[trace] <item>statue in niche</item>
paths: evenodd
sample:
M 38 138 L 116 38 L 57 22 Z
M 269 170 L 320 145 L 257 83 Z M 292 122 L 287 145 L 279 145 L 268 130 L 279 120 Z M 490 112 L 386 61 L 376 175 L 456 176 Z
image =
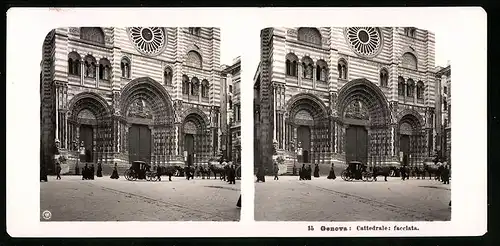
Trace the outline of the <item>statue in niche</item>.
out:
M 306 78 L 311 79 L 312 79 L 313 75 L 313 69 L 311 65 L 306 65 Z
M 349 118 L 363 120 L 369 120 L 368 110 L 367 109 L 360 100 L 354 100 L 346 107 L 344 115 L 345 118 Z
M 146 103 L 143 99 L 137 99 L 129 106 L 128 113 L 127 115 L 130 117 L 135 117 L 139 118 L 152 119 L 152 117 L 151 108 Z

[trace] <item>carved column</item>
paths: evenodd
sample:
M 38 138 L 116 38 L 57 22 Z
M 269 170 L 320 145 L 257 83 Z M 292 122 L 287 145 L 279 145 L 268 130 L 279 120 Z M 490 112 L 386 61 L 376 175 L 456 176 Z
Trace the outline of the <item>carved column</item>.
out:
M 95 73 L 96 77 L 95 75 L 96 83 L 96 88 L 99 88 L 99 84 L 100 80 L 99 76 L 100 74 L 100 67 L 98 63 L 96 65 Z
M 84 85 L 84 80 L 85 66 L 83 60 L 81 60 L 80 63 L 80 85 L 84 86 L 82 85 Z
M 175 144 L 175 151 L 176 155 L 181 155 L 182 149 L 180 145 L 181 145 L 181 123 L 177 123 L 176 121 L 175 126 L 175 136 L 174 140 Z
M 313 66 L 312 73 L 312 85 L 313 89 L 316 89 L 316 68 L 317 70 L 316 66 Z
M 276 90 L 276 85 L 273 84 L 272 86 L 273 100 L 273 106 L 272 110 L 273 116 L 273 145 L 275 141 L 276 143 L 276 134 L 277 130 L 276 117 L 277 101 Z
M 303 71 L 305 68 L 301 65 L 303 64 L 298 62 L 297 64 L 298 68 L 298 73 L 297 77 L 298 81 L 298 86 L 301 87 L 302 85 Z

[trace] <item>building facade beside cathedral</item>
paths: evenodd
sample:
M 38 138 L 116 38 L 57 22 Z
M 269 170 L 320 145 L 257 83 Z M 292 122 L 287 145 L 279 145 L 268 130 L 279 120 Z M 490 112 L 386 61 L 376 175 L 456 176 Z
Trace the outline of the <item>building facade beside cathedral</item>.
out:
M 145 27 L 115 28 L 109 27 L 71 27 L 52 30 L 44 40 L 40 77 L 41 95 L 41 167 L 54 172 L 54 154 L 58 152 L 66 157 L 71 174 L 79 163 L 102 163 L 104 172 L 109 172 L 116 162 L 119 168 L 128 168 L 130 162 L 139 160 L 156 165 L 178 165 L 204 163 L 218 158 L 221 154 L 220 126 L 221 112 L 221 101 L 220 28 L 193 27 L 179 28 Z
M 302 27 L 298 28 L 268 28 L 261 31 L 261 60 L 254 79 L 255 85 L 254 115 L 255 119 L 255 165 L 272 171 L 273 156 L 282 156 L 285 160 L 285 172 L 290 173 L 298 157 L 302 163 L 319 164 L 322 173 L 328 172 L 331 165 L 341 166 L 350 161 L 360 161 L 369 165 L 418 165 L 435 153 L 435 110 L 436 104 L 435 57 L 435 39 L 433 33 L 412 27 L 350 27 L 346 28 L 328 27 L 314 28 Z

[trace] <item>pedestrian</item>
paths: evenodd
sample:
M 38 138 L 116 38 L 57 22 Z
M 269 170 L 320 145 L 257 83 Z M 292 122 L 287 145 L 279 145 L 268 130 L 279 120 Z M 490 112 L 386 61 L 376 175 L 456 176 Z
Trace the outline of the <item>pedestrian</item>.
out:
M 57 163 L 56 166 L 56 171 L 57 175 L 56 179 L 59 180 L 61 179 L 60 172 L 61 174 L 61 167 L 59 163 Z
M 187 164 L 184 168 L 185 175 L 187 180 L 191 179 L 190 178 L 190 169 L 188 165 Z
M 97 177 L 102 177 L 102 165 L 99 161 L 97 168 Z
M 117 169 L 117 163 L 115 163 L 112 174 L 110 178 L 113 179 L 118 179 L 119 177 Z
M 299 180 L 305 180 L 306 178 L 306 169 L 305 164 L 303 164 L 299 172 Z
M 161 174 L 162 168 L 158 165 L 156 165 L 156 172 L 157 180 L 160 181 L 161 181 Z
M 90 170 L 91 174 L 90 172 L 90 179 L 93 180 L 94 180 L 95 176 L 95 169 L 94 164 L 92 164 Z
M 320 177 L 319 172 L 319 164 L 315 164 L 314 173 L 314 177 L 319 178 Z
M 236 170 L 235 165 L 231 164 L 231 180 L 230 184 L 235 184 L 236 176 Z
M 279 180 L 278 174 L 279 172 L 279 168 L 276 162 L 274 164 L 274 170 L 273 168 L 274 174 L 274 180 Z
M 449 184 L 449 171 L 450 171 L 448 167 L 449 166 L 445 166 L 443 167 L 442 176 L 442 180 L 443 184 Z
M 331 179 L 335 180 L 336 178 L 335 172 L 334 169 L 334 164 L 332 163 L 330 171 L 328 176 L 327 179 Z
M 88 176 L 89 171 L 88 164 L 86 163 L 82 171 L 82 180 L 88 180 L 89 178 L 89 174 Z
M 310 164 L 309 165 L 307 169 L 307 180 L 311 180 L 312 168 Z

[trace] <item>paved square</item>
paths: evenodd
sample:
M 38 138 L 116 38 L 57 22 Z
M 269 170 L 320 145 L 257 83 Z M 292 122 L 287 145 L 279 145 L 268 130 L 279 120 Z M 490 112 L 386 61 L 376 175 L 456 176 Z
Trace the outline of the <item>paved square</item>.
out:
M 40 221 L 46 221 L 41 214 L 47 209 L 51 214 L 49 221 L 238 221 L 240 217 L 240 209 L 236 206 L 240 193 L 240 182 L 236 181 L 236 185 L 231 185 L 224 181 L 211 179 L 201 179 L 187 180 L 182 177 L 172 177 L 173 181 L 169 182 L 167 177 L 162 177 L 162 182 L 134 181 L 126 181 L 122 175 L 119 180 L 112 180 L 107 176 L 93 180 L 81 180 L 81 176 L 63 176 L 61 180 L 55 180 L 55 176 L 49 176 L 49 182 L 41 182 L 40 199 Z
M 255 183 L 255 221 L 262 221 L 445 221 L 451 219 L 451 209 L 449 205 L 451 197 L 451 187 L 433 179 L 420 180 L 413 178 L 403 181 L 399 178 L 388 178 L 387 182 L 383 182 L 383 177 L 378 177 L 378 181 L 374 182 L 353 181 L 349 182 L 344 181 L 338 176 L 336 180 L 328 180 L 325 176 L 306 181 L 299 181 L 297 176 L 280 176 L 278 181 L 273 180 L 272 176 L 268 176 L 265 183 Z

